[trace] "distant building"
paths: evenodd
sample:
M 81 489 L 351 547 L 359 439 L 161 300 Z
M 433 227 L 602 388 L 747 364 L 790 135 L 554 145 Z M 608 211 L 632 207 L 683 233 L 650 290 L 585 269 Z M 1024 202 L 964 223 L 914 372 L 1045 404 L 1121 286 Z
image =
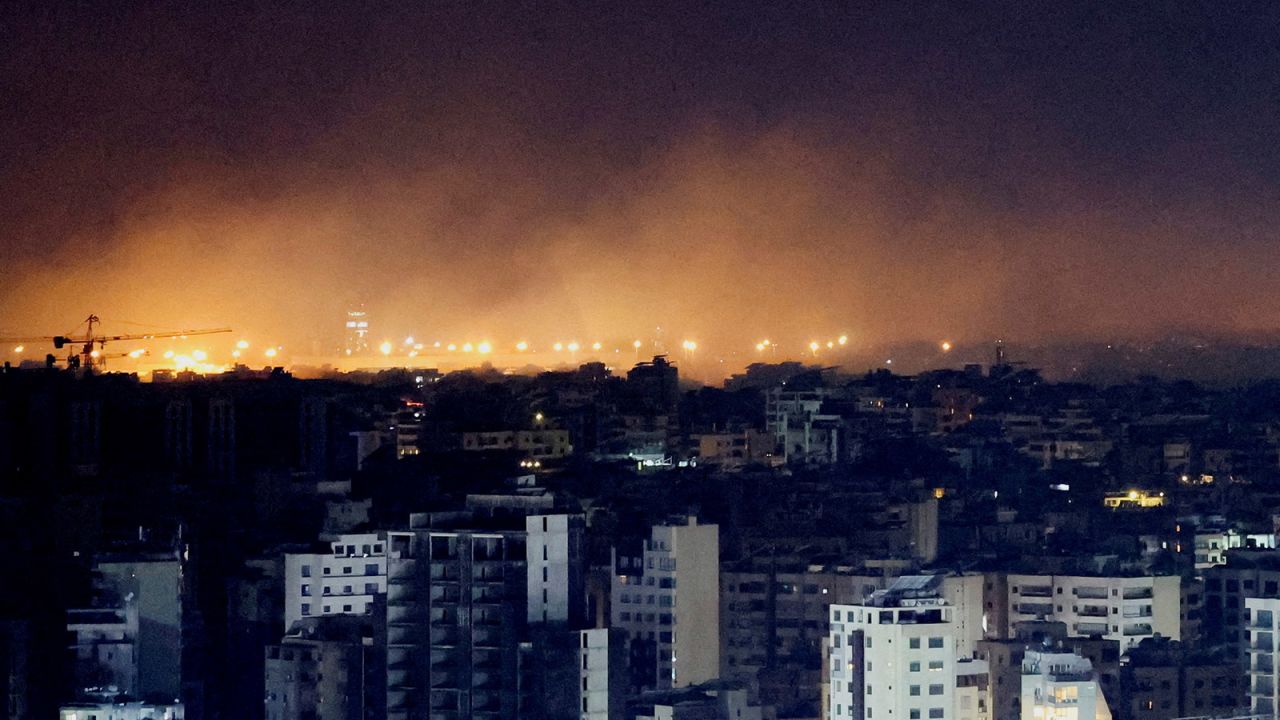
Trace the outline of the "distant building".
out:
M 1229 553 L 1226 564 L 1209 567 L 1203 571 L 1204 585 L 1205 643 L 1209 645 L 1226 644 L 1236 649 L 1238 661 L 1243 665 L 1247 660 L 1249 633 L 1247 627 L 1248 621 L 1245 604 L 1247 598 L 1280 599 L 1280 552 L 1267 550 L 1235 550 Z
M 1280 634 L 1280 599 L 1249 598 L 1244 601 L 1247 627 L 1251 638 L 1247 645 L 1250 710 L 1255 715 L 1273 717 L 1280 709 L 1280 674 L 1276 673 L 1280 665 L 1280 649 L 1275 638 Z
M 839 462 L 842 456 L 842 435 L 843 421 L 840 416 L 821 412 L 830 393 L 825 387 L 802 388 L 783 385 L 769 390 L 766 396 L 766 420 L 768 432 L 774 436 L 780 461 L 789 464 L 823 465 Z
M 581 720 L 611 720 L 625 717 L 625 700 L 627 688 L 626 647 L 621 630 L 604 628 L 575 630 L 556 628 L 534 629 L 531 641 L 523 644 L 521 650 L 522 691 L 520 713 L 521 720 L 558 720 L 562 718 L 577 718 Z
M 1008 626 L 1005 632 L 1011 634 L 1015 623 L 1028 620 L 1045 619 L 1064 622 L 1071 636 L 1097 636 L 1118 641 L 1122 652 L 1155 635 L 1176 639 L 1181 639 L 1182 578 L 1176 575 L 1160 576 L 1108 577 L 1008 574 Z
M 1017 718 L 1022 716 L 1022 663 L 1028 649 L 1052 649 L 1062 652 L 1072 652 L 1088 660 L 1092 664 L 1095 675 L 1103 694 L 1119 692 L 1120 653 L 1117 641 L 1099 638 L 1069 637 L 1065 623 L 1046 621 L 1025 621 L 1017 624 L 1013 639 L 986 639 L 978 641 L 975 656 L 986 662 L 989 669 L 990 692 L 989 699 L 992 718 Z
M 1196 530 L 1194 534 L 1195 568 L 1201 570 L 1217 565 L 1226 564 L 1226 551 L 1241 548 L 1255 550 L 1270 549 L 1274 550 L 1277 546 L 1277 537 L 1275 533 L 1242 533 L 1234 528 L 1207 528 Z
M 888 718 L 950 720 L 956 717 L 957 662 L 953 608 L 939 597 L 942 576 L 902 576 L 887 589 L 875 592 L 863 603 L 830 607 L 829 666 L 827 717 L 831 720 Z
M 523 458 L 541 461 L 557 460 L 567 457 L 573 453 L 569 431 L 560 429 L 543 428 L 534 430 L 514 430 L 461 433 L 461 448 L 466 451 L 495 451 L 500 450 L 515 451 L 521 454 Z
M 347 312 L 344 325 L 345 332 L 344 345 L 344 351 L 347 356 L 367 354 L 370 350 L 369 339 L 370 327 L 368 313 L 361 308 L 356 310 L 351 310 Z
M 579 629 L 586 621 L 585 522 L 581 515 L 531 515 L 526 518 L 527 548 L 527 594 L 526 609 L 527 621 L 530 625 L 547 624 Z
M 748 566 L 721 570 L 721 679 L 743 682 L 764 705 L 775 707 L 785 717 L 811 717 L 819 715 L 825 679 L 823 675 L 823 649 L 828 631 L 829 607 L 834 604 L 855 604 L 895 580 L 897 572 L 841 566 L 780 567 L 761 564 L 757 567 Z
M 436 531 L 423 527 L 406 532 L 394 531 L 389 534 L 389 556 L 387 717 L 392 720 L 425 720 L 439 714 L 468 718 L 490 712 L 495 717 L 512 717 L 517 714 L 518 696 L 516 665 L 521 632 L 525 624 L 525 612 L 513 613 L 526 599 L 524 536 L 523 532 Z
M 1022 663 L 1021 706 L 1021 720 L 1043 720 L 1047 718 L 1066 720 L 1111 720 L 1112 716 L 1107 700 L 1100 690 L 1090 661 L 1074 653 L 1042 649 L 1027 651 Z
M 68 610 L 67 629 L 73 638 L 74 671 L 77 702 L 63 707 L 73 711 L 87 700 L 91 704 L 110 704 L 118 699 L 157 702 L 168 708 L 181 707 L 184 628 L 181 562 L 170 554 L 102 559 L 94 563 L 95 595 L 93 608 Z
M 1248 677 L 1229 648 L 1216 648 L 1222 652 L 1194 651 L 1185 644 L 1164 638 L 1150 638 L 1129 651 L 1127 662 L 1120 668 L 1121 682 L 1120 692 L 1111 699 L 1117 714 L 1129 720 L 1160 720 L 1173 717 L 1226 717 L 1242 713 L 1247 706 L 1246 695 L 1249 688 Z
M 653 412 L 662 412 L 675 410 L 679 400 L 679 377 L 677 367 L 668 361 L 665 355 L 654 356 L 653 361 L 636 364 L 627 374 L 627 385 L 632 394 L 642 406 Z
M 715 525 L 702 525 L 692 515 L 686 524 L 654 525 L 639 557 L 617 556 L 611 596 L 612 626 L 626 630 L 629 647 L 629 665 L 633 674 L 633 685 L 639 688 L 661 690 L 699 684 L 718 678 L 720 673 L 719 528 Z
M 753 464 L 771 464 L 775 456 L 776 440 L 773 434 L 755 429 L 750 429 L 739 432 L 729 433 L 706 433 L 696 436 L 698 452 L 697 457 L 699 462 L 729 470 Z
M 285 562 L 285 632 L 289 631 L 293 624 L 304 618 L 340 615 L 362 615 L 367 613 L 377 597 L 385 596 L 387 589 L 387 541 L 385 532 L 341 535 L 330 544 L 330 552 L 286 554 Z
M 383 618 L 326 617 L 307 619 L 293 626 L 293 631 L 278 644 L 268 646 L 265 651 L 264 706 L 265 720 L 359 720 L 382 717 L 385 710 L 386 689 L 384 677 L 386 645 L 383 639 L 377 637 Z

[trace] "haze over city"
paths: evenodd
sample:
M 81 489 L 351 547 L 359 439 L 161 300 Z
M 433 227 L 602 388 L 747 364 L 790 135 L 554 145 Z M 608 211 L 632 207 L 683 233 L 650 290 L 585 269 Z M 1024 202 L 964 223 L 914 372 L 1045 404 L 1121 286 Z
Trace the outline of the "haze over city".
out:
M 1280 325 L 1275 255 L 1277 140 L 1275 14 L 1212 5 L 1032 9 L 813 5 L 656 4 L 623 8 L 533 4 L 493 12 L 470 4 L 404 4 L 370 13 L 362 4 L 173 8 L 143 5 L 4 8 L 0 121 L 8 130 L 0 176 L 7 208 L 0 220 L 0 332 L 7 335 L 63 333 L 89 313 L 159 327 L 229 326 L 258 342 L 326 350 L 340 346 L 344 312 L 362 304 L 376 320 L 377 340 L 415 335 L 461 342 L 627 341 L 665 327 L 669 338 L 748 354 L 761 339 L 778 338 L 802 355 L 809 341 L 847 335 L 858 349 L 894 342 L 1112 340 L 1189 330 L 1223 335 L 1269 333 Z

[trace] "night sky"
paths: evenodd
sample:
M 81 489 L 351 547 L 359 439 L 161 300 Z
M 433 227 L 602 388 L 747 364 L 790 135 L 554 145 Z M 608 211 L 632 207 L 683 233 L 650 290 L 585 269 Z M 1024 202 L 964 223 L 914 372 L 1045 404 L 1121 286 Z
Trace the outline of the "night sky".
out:
M 659 325 L 722 347 L 848 331 L 854 341 L 1132 336 L 1181 329 L 1248 333 L 1280 329 L 1277 230 L 1280 201 L 1280 6 L 1264 3 L 655 3 L 69 3 L 11 2 L 0 7 L 0 332 L 66 331 L 87 313 L 162 325 L 228 325 L 283 342 L 323 344 L 337 337 L 342 311 L 362 302 L 385 332 L 476 338 L 631 337 Z

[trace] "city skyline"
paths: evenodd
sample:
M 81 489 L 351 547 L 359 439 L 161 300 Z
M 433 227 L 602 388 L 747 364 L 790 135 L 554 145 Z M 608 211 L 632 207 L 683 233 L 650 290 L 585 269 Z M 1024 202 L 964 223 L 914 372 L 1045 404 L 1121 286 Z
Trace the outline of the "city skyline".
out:
M 1280 329 L 1268 227 L 1275 223 L 1276 49 L 1265 41 L 1277 12 L 1213 6 L 1024 9 L 1010 14 L 991 8 L 666 5 L 609 10 L 576 4 L 492 11 L 448 3 L 372 10 L 349 6 L 195 8 L 179 12 L 147 7 L 5 8 L 4 121 L 11 131 L 0 186 L 12 209 L 0 221 L 0 259 L 8 280 L 0 290 L 0 328 L 6 335 L 60 328 L 89 312 L 168 327 L 227 326 L 288 346 L 324 341 L 329 321 L 360 302 L 376 308 L 385 327 L 457 337 L 600 339 L 667 325 L 710 345 L 749 347 L 770 335 L 847 333 L 861 343 L 1019 338 L 1119 339 L 1174 330 L 1252 334 Z

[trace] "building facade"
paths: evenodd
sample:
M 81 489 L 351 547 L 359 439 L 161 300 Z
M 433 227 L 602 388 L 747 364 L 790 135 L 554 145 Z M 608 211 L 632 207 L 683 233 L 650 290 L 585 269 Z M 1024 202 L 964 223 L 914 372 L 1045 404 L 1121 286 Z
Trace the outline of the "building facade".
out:
M 385 596 L 387 588 L 387 541 L 385 533 L 343 534 L 331 542 L 329 552 L 287 554 L 285 560 L 285 632 L 303 618 L 341 615 L 365 615 L 378 597 Z

